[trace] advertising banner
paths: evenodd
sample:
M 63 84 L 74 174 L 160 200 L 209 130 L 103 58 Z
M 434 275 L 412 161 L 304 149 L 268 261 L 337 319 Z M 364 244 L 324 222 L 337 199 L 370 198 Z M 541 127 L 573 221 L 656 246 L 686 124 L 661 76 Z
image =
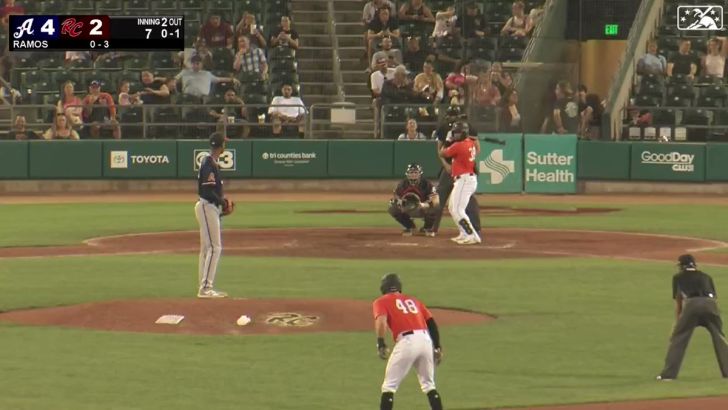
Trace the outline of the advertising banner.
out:
M 223 179 L 234 178 L 241 178 L 250 177 L 252 173 L 250 157 L 251 159 L 252 142 L 248 140 L 231 140 L 226 143 L 226 148 L 220 156 L 218 161 Z M 198 171 L 203 159 L 210 153 L 209 144 L 207 140 L 180 140 L 177 145 L 178 165 L 178 178 L 196 178 Z
M 103 176 L 113 178 L 177 178 L 177 142 L 161 140 L 135 141 L 103 141 Z
M 667 143 L 633 143 L 631 153 L 631 180 L 681 181 L 705 181 L 705 144 L 677 143 L 673 144 Z
M 521 134 L 479 134 L 481 147 L 481 152 L 478 158 L 477 165 L 479 173 L 477 193 L 521 193 L 523 188 L 523 156 L 522 149 L 523 139 Z M 483 141 L 486 137 L 490 139 L 497 139 L 503 141 L 506 145 Z
M 576 193 L 577 187 L 576 183 L 577 163 L 577 135 L 552 135 L 526 134 L 525 139 L 524 161 L 525 191 L 529 193 Z
M 254 140 L 252 147 L 252 172 L 254 177 L 261 178 L 324 178 L 328 176 L 328 141 L 312 140 Z

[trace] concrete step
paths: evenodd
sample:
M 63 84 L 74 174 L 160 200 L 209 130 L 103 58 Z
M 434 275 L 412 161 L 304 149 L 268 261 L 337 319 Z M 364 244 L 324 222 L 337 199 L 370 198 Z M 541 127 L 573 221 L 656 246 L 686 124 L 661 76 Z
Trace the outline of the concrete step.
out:
M 337 91 L 337 86 L 331 81 L 326 82 L 311 82 L 307 83 L 303 82 L 300 83 L 302 89 L 315 90 L 314 94 L 329 95 L 336 95 Z
M 358 11 L 361 16 L 365 2 L 360 0 L 334 0 L 334 7 L 335 11 Z
M 346 94 L 346 100 L 347 102 L 351 102 L 357 105 L 363 105 L 363 106 L 367 105 L 371 106 L 372 102 L 372 99 L 371 94 L 363 95 Z
M 306 95 L 304 99 L 304 103 L 308 106 L 315 104 L 329 104 L 335 102 L 337 97 L 334 95 L 321 95 L 313 94 L 311 95 Z
M 302 47 L 297 52 L 297 57 L 305 59 L 325 59 L 332 60 L 332 51 L 331 47 Z M 301 65 L 299 59 L 299 68 Z
M 309 34 L 305 36 L 301 36 L 305 41 L 305 45 L 302 46 L 302 48 L 311 47 L 332 47 L 331 36 L 328 34 Z
M 322 23 L 328 23 L 329 19 L 329 15 L 327 9 L 321 10 L 307 10 L 301 9 L 297 10 L 293 13 L 295 18 L 293 21 L 298 22 L 305 22 L 309 23 L 313 22 Z
M 340 67 L 342 71 L 352 72 L 354 71 L 358 71 L 363 74 L 365 69 L 367 68 L 367 64 L 366 59 L 362 60 L 359 57 L 363 56 L 364 51 L 362 50 L 359 55 L 355 58 L 342 58 Z
M 337 34 L 337 39 L 339 47 L 359 47 L 364 48 L 364 44 L 363 35 L 359 34 Z
M 366 29 L 358 20 L 354 22 L 343 22 L 336 20 L 336 30 L 337 34 L 358 34 L 362 36 L 366 30 Z
M 307 0 L 303 1 L 290 1 L 290 7 L 293 15 L 298 11 L 312 10 L 321 11 L 328 11 L 327 1 L 323 0 Z
M 333 70 L 303 70 L 299 69 L 298 74 L 299 74 L 299 78 L 301 82 L 313 82 L 327 80 L 332 79 L 333 74 Z
M 371 91 L 364 80 L 363 82 L 359 82 L 351 83 L 344 82 L 344 90 L 347 95 L 366 95 Z
M 303 42 L 309 35 L 313 35 L 328 34 L 328 25 L 319 23 L 312 23 L 300 22 L 296 21 L 293 25 L 296 30 L 299 34 Z
M 362 17 L 363 5 L 361 10 L 341 10 L 335 9 L 334 16 L 336 22 L 360 22 Z
M 367 83 L 369 74 L 364 72 L 363 70 L 358 70 L 348 71 L 342 70 L 342 78 L 345 83 L 355 83 L 357 82 L 365 84 Z
M 298 63 L 298 73 L 309 71 L 333 71 L 333 64 L 332 59 L 330 53 L 328 58 L 321 59 L 319 58 L 310 58 L 312 57 L 304 58 L 299 56 L 297 59 Z

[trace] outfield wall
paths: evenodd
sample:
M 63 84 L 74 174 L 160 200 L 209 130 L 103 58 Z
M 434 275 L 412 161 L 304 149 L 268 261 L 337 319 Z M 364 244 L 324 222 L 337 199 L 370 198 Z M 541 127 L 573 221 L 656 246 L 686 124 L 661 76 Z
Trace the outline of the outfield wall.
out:
M 713 192 L 717 183 L 728 182 L 728 144 L 710 144 L 578 141 L 575 136 L 500 134 L 483 134 L 478 165 L 480 173 L 479 193 L 534 193 L 623 192 L 686 191 L 685 185 L 698 185 L 688 191 Z M 195 178 L 201 159 L 207 154 L 206 141 L 198 140 L 105 140 L 89 141 L 0 141 L 0 192 L 36 192 L 74 190 L 124 191 L 129 190 L 171 191 L 188 189 L 190 180 Z M 293 190 L 302 189 L 356 191 L 367 185 L 373 190 L 402 177 L 407 164 L 415 161 L 423 165 L 427 178 L 436 178 L 440 167 L 436 154 L 434 141 L 397 141 L 379 140 L 357 141 L 327 140 L 232 140 L 219 162 L 226 180 L 245 189 L 264 190 L 271 186 Z

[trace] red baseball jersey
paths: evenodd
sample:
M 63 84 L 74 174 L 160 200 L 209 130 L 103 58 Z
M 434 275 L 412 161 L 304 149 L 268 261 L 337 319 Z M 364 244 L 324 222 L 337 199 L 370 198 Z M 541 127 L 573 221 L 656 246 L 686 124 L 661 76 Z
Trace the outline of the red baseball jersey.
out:
M 474 173 L 475 168 L 476 150 L 475 143 L 471 138 L 467 138 L 464 140 L 456 142 L 445 150 L 445 156 L 452 158 L 452 177 L 454 178 L 464 174 Z
M 404 332 L 416 330 L 428 330 L 426 321 L 433 317 L 425 305 L 415 298 L 401 293 L 388 293 L 376 299 L 373 303 L 373 314 L 375 319 L 380 316 L 386 315 L 388 324 L 394 339 Z

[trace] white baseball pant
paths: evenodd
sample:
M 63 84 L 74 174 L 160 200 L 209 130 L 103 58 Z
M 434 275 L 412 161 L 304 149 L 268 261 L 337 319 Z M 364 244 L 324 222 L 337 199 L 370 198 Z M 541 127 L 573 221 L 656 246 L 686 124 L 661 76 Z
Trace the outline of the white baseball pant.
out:
M 201 198 L 195 205 L 195 213 L 200 228 L 200 248 L 198 272 L 199 288 L 212 288 L 216 275 L 219 261 L 222 251 L 221 228 L 221 208 Z
M 414 366 L 420 385 L 422 392 L 427 393 L 436 389 L 434 378 L 434 373 L 435 367 L 432 341 L 427 330 L 416 330 L 413 334 L 399 337 L 389 358 L 386 369 L 384 381 L 382 385 L 382 393 L 389 392 L 396 393 L 397 389 L 412 367 Z
M 472 195 L 476 192 L 477 186 L 477 176 L 469 174 L 463 174 L 454 181 L 453 189 L 450 195 L 448 207 L 451 215 L 462 236 L 472 237 L 476 234 L 471 221 L 466 212 L 466 209 Z M 466 226 L 471 231 L 467 233 Z

